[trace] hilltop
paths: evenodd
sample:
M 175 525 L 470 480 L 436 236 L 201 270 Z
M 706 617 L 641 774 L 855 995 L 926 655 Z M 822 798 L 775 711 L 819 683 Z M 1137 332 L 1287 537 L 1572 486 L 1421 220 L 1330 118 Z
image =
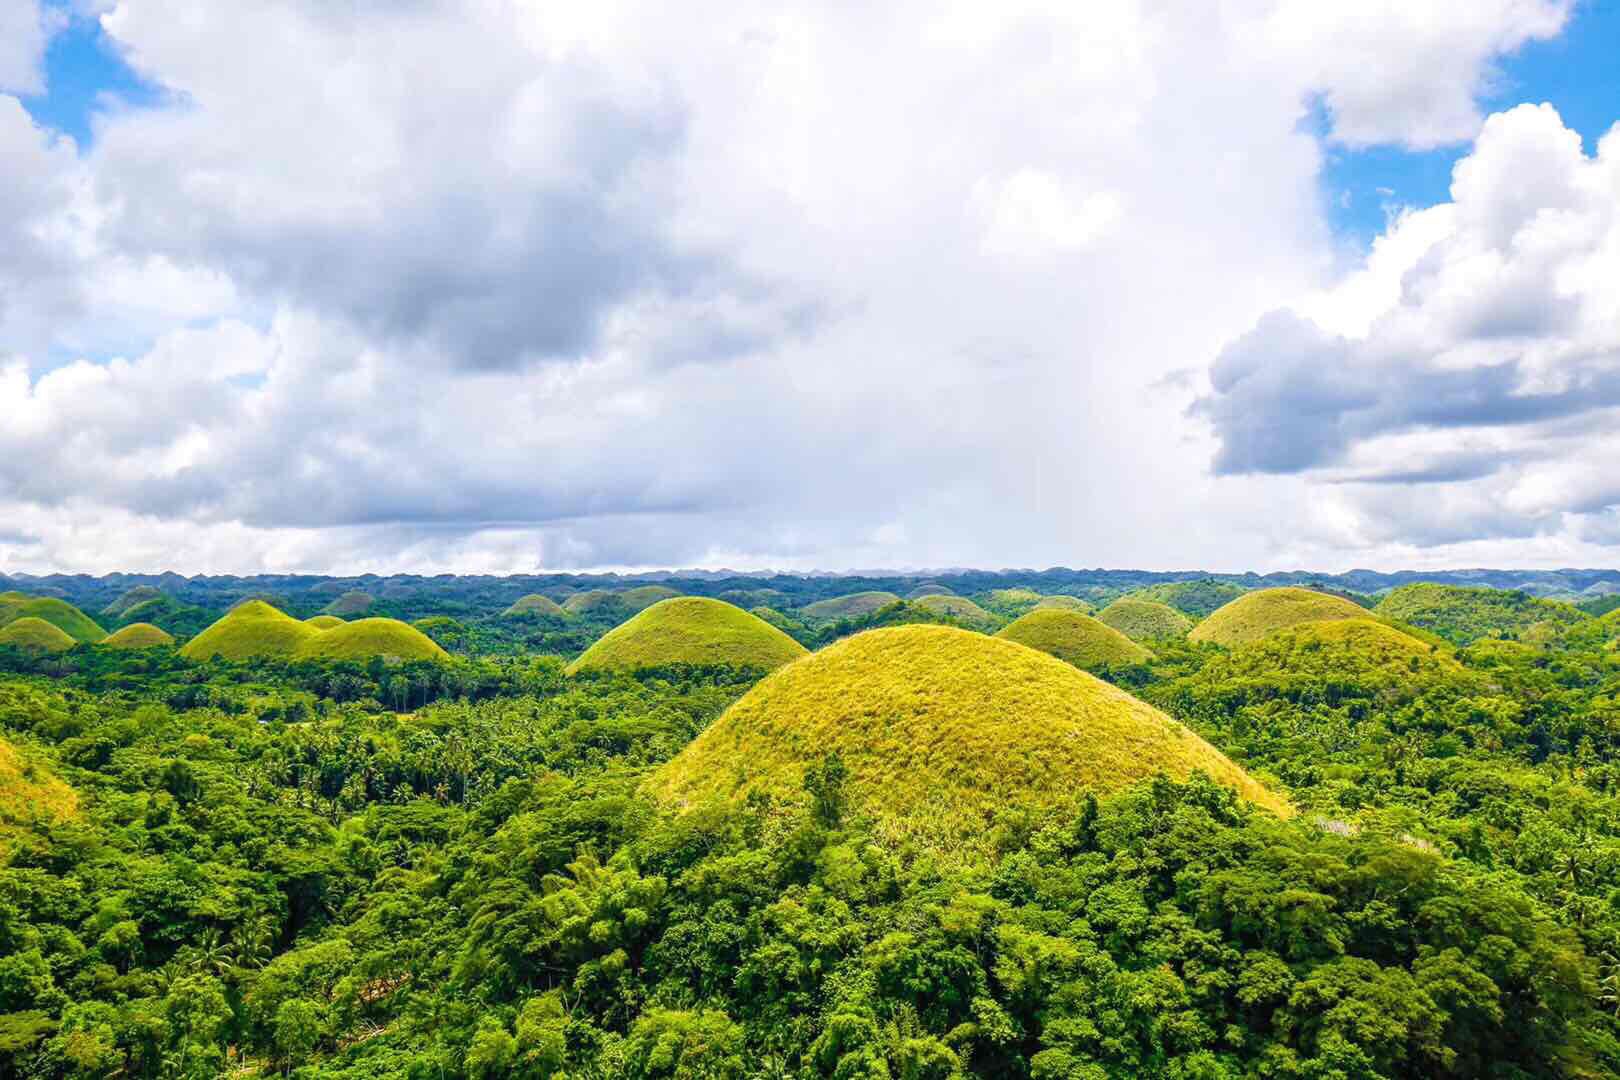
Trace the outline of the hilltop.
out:
M 1289 627 L 1242 646 L 1211 664 L 1211 678 L 1290 676 L 1315 686 L 1374 685 L 1392 694 L 1407 695 L 1438 676 L 1463 676 L 1465 670 L 1447 647 L 1428 644 L 1370 617 L 1307 623 Z
M 679 597 L 662 600 L 610 631 L 568 667 L 570 673 L 611 670 L 628 671 L 678 664 L 716 665 L 771 671 L 807 653 L 803 646 L 776 627 L 754 615 L 719 600 L 695 597 Z
M 997 618 L 968 598 L 953 595 L 933 594 L 921 598 L 913 602 L 913 606 L 930 614 L 947 616 L 980 627 L 992 625 L 997 622 Z
M 175 638 L 164 630 L 149 623 L 134 623 L 123 627 L 99 642 L 105 647 L 119 649 L 140 649 L 174 644 Z
M 1244 586 L 1211 578 L 1156 585 L 1132 592 L 1128 598 L 1163 603 L 1193 620 L 1202 619 L 1249 591 Z
M 145 603 L 163 598 L 165 594 L 155 586 L 147 585 L 137 585 L 123 592 L 112 602 L 102 608 L 100 614 L 114 620 L 121 618 L 131 609 Z
M 929 596 L 951 596 L 955 595 L 954 591 L 947 587 L 936 583 L 923 583 L 906 593 L 906 600 L 917 600 Z
M 79 643 L 57 626 L 37 617 L 26 616 L 14 620 L 0 627 L 0 646 L 9 646 L 26 650 L 52 653 L 66 651 Z
M 1185 636 L 1193 626 L 1192 621 L 1179 611 L 1165 603 L 1126 597 L 1114 601 L 1097 614 L 1097 619 L 1134 640 Z
M 346 618 L 350 616 L 363 614 L 371 609 L 375 600 L 369 593 L 358 591 L 347 591 L 333 600 L 322 609 L 322 614 Z
M 1152 653 L 1117 630 L 1084 613 L 1051 608 L 1032 610 L 1002 629 L 996 636 L 1036 649 L 1088 671 L 1115 665 L 1147 662 L 1152 658 Z
M 1573 605 L 1539 598 L 1522 591 L 1509 591 L 1428 583 L 1401 586 L 1387 594 L 1374 609 L 1377 614 L 1432 632 L 1457 645 L 1466 645 L 1485 637 L 1518 638 L 1539 624 L 1548 623 L 1554 626 L 1572 626 L 1588 617 Z
M 1370 616 L 1367 610 L 1344 598 L 1297 587 L 1284 587 L 1248 593 L 1225 605 L 1193 628 L 1189 635 L 1190 640 L 1232 647 L 1249 643 L 1278 630 L 1303 623 L 1336 619 L 1365 619 Z
M 375 617 L 345 623 L 341 626 L 318 632 L 298 644 L 294 652 L 294 659 L 313 659 L 366 661 L 378 656 L 391 663 L 415 660 L 446 660 L 450 655 L 429 637 L 414 627 L 395 619 Z
M 1066 803 L 1085 787 L 1109 793 L 1160 770 L 1181 778 L 1198 768 L 1268 809 L 1287 814 L 1287 804 L 1189 730 L 1131 695 L 1052 657 L 1022 645 L 950 627 L 915 625 L 860 633 L 787 666 L 755 686 L 647 783 L 655 797 L 681 807 L 758 791 L 786 801 L 802 800 L 805 775 L 833 753 L 847 772 L 845 787 L 850 813 L 873 817 L 879 834 L 893 841 L 914 839 L 943 852 L 982 851 L 989 823 L 998 811 L 1017 805 L 1037 810 Z
M 567 614 L 563 607 L 550 598 L 540 594 L 528 594 L 516 601 L 502 612 L 503 617 L 538 616 L 563 617 Z
M 306 624 L 318 630 L 329 630 L 346 624 L 346 620 L 337 616 L 328 614 L 319 614 L 303 620 Z
M 803 618 L 815 620 L 829 621 L 866 615 L 894 603 L 900 602 L 900 597 L 894 593 L 886 591 L 865 591 L 819 601 L 806 605 L 798 611 Z
M 291 617 L 262 600 L 250 599 L 241 603 L 182 647 L 181 655 L 194 660 L 205 660 L 216 656 L 228 660 L 243 660 L 255 657 L 291 657 L 303 643 L 320 634 L 328 633 Z
M 1050 609 L 1076 611 L 1084 613 L 1091 613 L 1092 605 L 1080 598 L 1068 595 L 1052 595 L 1041 597 L 1034 605 L 1036 609 Z

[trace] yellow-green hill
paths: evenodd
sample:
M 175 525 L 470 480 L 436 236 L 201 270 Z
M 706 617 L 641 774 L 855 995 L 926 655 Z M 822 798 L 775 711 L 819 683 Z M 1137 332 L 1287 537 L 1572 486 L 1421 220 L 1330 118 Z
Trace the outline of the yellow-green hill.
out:
M 1024 587 L 1014 587 L 992 590 L 988 595 L 991 602 L 1007 606 L 1034 605 L 1042 599 L 1041 595 L 1034 590 Z
M 72 648 L 78 643 L 57 626 L 37 617 L 27 616 L 13 620 L 0 628 L 0 646 L 9 646 L 35 652 L 61 652 Z
M 1130 594 L 1135 599 L 1154 601 L 1170 606 L 1195 621 L 1202 619 L 1248 591 L 1244 586 L 1211 578 L 1161 584 L 1140 589 Z
M 616 595 L 616 601 L 632 612 L 642 611 L 663 600 L 681 596 L 680 591 L 669 587 L 658 585 L 648 585 L 630 588 Z
M 1364 617 L 1305 623 L 1282 629 L 1238 648 L 1215 663 L 1227 676 L 1265 676 L 1279 674 L 1306 676 L 1319 682 L 1366 681 L 1373 677 L 1401 684 L 1416 684 L 1436 675 L 1460 675 L 1463 671 L 1449 647 L 1431 645 L 1375 619 Z
M 13 593 L 0 597 L 0 627 L 24 618 L 36 618 L 55 626 L 77 642 L 92 643 L 99 641 L 106 636 L 105 631 L 82 611 L 70 603 L 54 597 L 36 597 Z
M 1037 609 L 1025 614 L 1001 630 L 996 636 L 1036 649 L 1086 670 L 1093 670 L 1108 666 L 1144 662 L 1152 658 L 1152 653 L 1119 631 L 1084 613 L 1057 609 Z
M 1079 598 L 1067 595 L 1053 595 L 1041 597 L 1035 604 L 1036 609 L 1051 609 L 1075 611 L 1087 613 L 1092 610 L 1091 605 Z
M 1257 640 L 1275 631 L 1299 624 L 1338 619 L 1365 619 L 1370 616 L 1367 610 L 1344 598 L 1298 587 L 1281 587 L 1250 592 L 1226 604 L 1194 627 L 1188 637 L 1193 641 L 1235 647 Z
M 916 600 L 929 596 L 946 596 L 955 595 L 953 590 L 943 585 L 935 583 L 925 583 L 917 586 L 905 595 L 907 600 Z
M 1550 624 L 1541 632 L 1555 631 L 1558 626 L 1571 626 L 1585 621 L 1585 614 L 1570 604 L 1542 599 L 1520 591 L 1454 586 L 1430 583 L 1419 583 L 1395 588 L 1381 600 L 1375 610 L 1381 616 L 1403 622 L 1436 634 L 1456 644 L 1465 645 L 1484 637 L 1523 638 L 1540 624 Z
M 291 657 L 303 643 L 326 632 L 291 617 L 264 601 L 255 599 L 242 602 L 183 646 L 180 655 L 193 660 L 206 660 L 216 656 L 228 660 L 242 660 L 255 657 Z
M 129 588 L 100 611 L 101 615 L 115 619 L 120 618 L 131 609 L 141 604 L 162 598 L 165 594 L 156 587 L 148 585 L 140 585 Z
M 883 591 L 866 591 L 815 602 L 801 608 L 799 614 L 804 618 L 827 621 L 856 617 L 870 613 L 900 600 L 896 594 Z
M 141 649 L 160 646 L 173 645 L 175 638 L 160 628 L 149 623 L 140 622 L 128 625 L 115 632 L 99 643 L 105 647 L 121 649 Z
M 78 798 L 75 792 L 42 764 L 33 760 L 11 742 L 0 737 L 0 867 L 9 862 L 14 841 L 22 827 L 35 822 L 56 823 L 76 817 L 78 813 Z
M 374 600 L 370 594 L 359 591 L 349 591 L 337 597 L 322 609 L 322 613 L 346 618 L 355 615 L 363 614 L 373 606 Z
M 1193 622 L 1180 612 L 1164 603 L 1126 597 L 1115 600 L 1098 613 L 1097 619 L 1134 640 L 1184 636 L 1193 626 Z
M 954 595 L 930 595 L 913 602 L 914 606 L 933 614 L 948 616 L 970 624 L 981 626 L 991 625 L 997 621 L 995 617 L 970 599 Z
M 880 834 L 895 842 L 911 838 L 949 855 L 983 854 L 992 818 L 1005 807 L 1045 808 L 1066 803 L 1085 787 L 1107 793 L 1160 771 L 1180 779 L 1199 768 L 1258 804 L 1286 815 L 1288 804 L 1186 728 L 1141 700 L 1053 657 L 1019 644 L 950 627 L 913 625 L 867 631 L 794 662 L 759 683 L 646 783 L 651 794 L 679 808 L 760 790 L 786 802 L 802 799 L 804 774 L 835 752 L 848 772 L 844 787 L 851 814 L 871 816 Z
M 305 624 L 322 631 L 345 625 L 347 621 L 337 616 L 328 614 L 319 614 L 303 620 Z
M 367 661 L 374 657 L 380 657 L 391 663 L 415 660 L 447 660 L 449 654 L 424 633 L 406 623 L 390 618 L 372 617 L 345 623 L 341 626 L 318 632 L 298 645 L 294 655 L 296 659 L 313 659 Z
M 502 612 L 503 617 L 532 616 L 544 616 L 563 617 L 566 613 L 563 607 L 550 598 L 539 594 L 530 594 L 522 597 Z
M 722 601 L 697 597 L 676 597 L 656 603 L 606 634 L 568 667 L 569 672 L 610 670 L 629 671 L 674 664 L 719 665 L 773 670 L 807 653 L 804 647 L 781 631 L 758 617 Z
M 605 590 L 595 589 L 573 594 L 565 599 L 562 605 L 565 611 L 570 614 L 586 615 L 609 607 L 616 603 L 616 594 Z

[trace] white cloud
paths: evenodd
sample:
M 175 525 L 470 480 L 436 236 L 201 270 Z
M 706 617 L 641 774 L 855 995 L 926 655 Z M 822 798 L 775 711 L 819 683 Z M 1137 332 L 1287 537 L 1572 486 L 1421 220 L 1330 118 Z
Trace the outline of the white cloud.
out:
M 42 66 L 47 37 L 44 13 L 37 0 L 7 0 L 6 4 L 0 6 L 0 91 L 16 94 L 35 94 L 44 91 L 44 82 Z

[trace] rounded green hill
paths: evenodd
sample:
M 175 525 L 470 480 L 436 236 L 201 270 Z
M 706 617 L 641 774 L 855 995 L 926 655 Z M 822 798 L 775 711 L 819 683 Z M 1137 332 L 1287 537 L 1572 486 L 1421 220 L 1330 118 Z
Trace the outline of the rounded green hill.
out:
M 1193 628 L 1189 636 L 1192 641 L 1216 644 L 1230 648 L 1246 644 L 1281 629 L 1305 623 L 1338 619 L 1365 619 L 1370 616 L 1367 610 L 1344 598 L 1299 587 L 1280 587 L 1250 592 L 1226 604 Z
M 1033 648 L 1086 670 L 1094 670 L 1109 666 L 1145 662 L 1152 658 L 1152 653 L 1117 630 L 1084 613 L 1057 609 L 1036 609 L 1022 616 L 1001 630 L 996 636 Z
M 563 617 L 566 613 L 563 607 L 550 598 L 539 594 L 530 594 L 522 597 L 502 612 L 503 617 L 539 616 Z
M 216 657 L 228 660 L 243 660 L 256 657 L 291 657 L 303 643 L 326 632 L 291 617 L 262 600 L 253 599 L 242 602 L 183 646 L 180 655 L 193 660 L 205 660 Z
M 780 630 L 752 614 L 719 600 L 697 597 L 676 597 L 656 603 L 606 634 L 568 667 L 570 673 L 589 671 L 631 671 L 674 664 L 721 665 L 770 671 L 806 654 L 804 647 Z
M 866 615 L 901 600 L 895 593 L 883 591 L 866 591 L 819 601 L 805 606 L 798 611 L 801 616 L 812 620 L 829 621 Z
M 0 629 L 0 646 L 9 646 L 32 652 L 63 652 L 79 644 L 59 627 L 38 617 L 25 616 L 13 620 Z
M 1074 611 L 1089 613 L 1092 609 L 1090 604 L 1077 597 L 1066 595 L 1051 595 L 1042 597 L 1035 603 L 1035 608 L 1039 610 L 1052 609 Z
M 1375 610 L 1377 614 L 1436 634 L 1456 644 L 1465 645 L 1485 637 L 1517 638 L 1525 635 L 1539 624 L 1550 623 L 1553 627 L 1573 625 L 1585 621 L 1586 615 L 1573 605 L 1539 598 L 1520 591 L 1423 583 L 1397 587 L 1382 598 Z
M 606 590 L 595 589 L 572 594 L 564 600 L 562 606 L 567 613 L 582 615 L 590 614 L 610 607 L 616 603 L 616 594 Z
M 663 600 L 677 597 L 682 594 L 677 590 L 666 586 L 656 585 L 646 585 L 631 588 L 615 595 L 616 601 L 631 612 L 640 612 Z
M 319 614 L 303 620 L 305 624 L 322 631 L 345 625 L 347 621 L 337 616 L 328 614 Z
M 1352 680 L 1363 683 L 1374 678 L 1401 684 L 1417 684 L 1437 675 L 1460 675 L 1464 670 L 1447 647 L 1431 645 L 1377 620 L 1365 617 L 1304 623 L 1285 628 L 1236 649 L 1216 662 L 1225 676 L 1265 676 L 1276 674 L 1307 676 L 1314 680 L 1340 683 Z
M 100 614 L 113 619 L 120 618 L 131 609 L 141 604 L 162 598 L 164 594 L 160 589 L 149 585 L 139 585 L 126 590 L 117 598 L 101 610 Z
M 137 622 L 126 626 L 105 638 L 100 644 L 106 647 L 120 649 L 141 649 L 175 644 L 174 637 L 160 628 L 149 623 Z
M 1161 584 L 1140 589 L 1131 594 L 1135 599 L 1159 602 L 1171 607 L 1194 620 L 1202 619 L 1248 591 L 1244 586 L 1211 578 Z
M 406 623 L 390 618 L 372 617 L 345 623 L 341 626 L 318 632 L 300 643 L 294 654 L 295 659 L 314 659 L 364 661 L 379 657 L 391 663 L 419 660 L 447 660 L 449 654 L 424 633 Z
M 1115 629 L 1133 640 L 1142 640 L 1185 636 L 1193 625 L 1192 621 L 1180 612 L 1164 603 L 1127 597 L 1122 597 L 1107 605 L 1097 616 L 1098 620 Z
M 77 642 L 94 643 L 103 639 L 107 634 L 98 624 L 78 608 L 66 601 L 53 597 L 37 597 L 13 593 L 0 598 L 0 627 L 24 618 L 36 618 L 55 626 Z
M 935 583 L 925 583 L 917 586 L 905 595 L 907 600 L 918 600 L 928 596 L 948 596 L 955 595 L 954 591 L 943 585 Z
M 977 626 L 991 625 L 996 622 L 995 617 L 970 599 L 954 595 L 936 595 L 924 597 L 914 602 L 914 606 L 935 615 L 943 615 Z
M 802 799 L 805 773 L 835 753 L 847 771 L 844 787 L 849 812 L 872 817 L 879 833 L 892 841 L 915 839 L 944 853 L 982 856 L 990 819 L 1005 807 L 1046 808 L 1066 803 L 1086 786 L 1105 794 L 1160 771 L 1181 779 L 1198 769 L 1262 806 L 1286 815 L 1289 806 L 1203 740 L 1152 706 L 1055 658 L 1016 643 L 950 627 L 911 625 L 859 633 L 785 667 L 756 686 L 646 783 L 652 795 L 681 809 L 714 798 L 739 798 L 757 790 L 787 802 Z
M 337 597 L 322 609 L 322 614 L 344 617 L 363 614 L 373 606 L 374 600 L 370 594 L 359 591 L 349 591 Z

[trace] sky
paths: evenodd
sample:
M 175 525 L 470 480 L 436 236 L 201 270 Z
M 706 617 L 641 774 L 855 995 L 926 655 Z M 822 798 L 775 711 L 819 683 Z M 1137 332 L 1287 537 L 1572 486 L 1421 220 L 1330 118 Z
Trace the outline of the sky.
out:
M 1567 0 L 1284 0 L 954 3 L 560 3 L 520 0 L 0 0 L 0 572 L 505 572 L 672 567 L 771 569 L 1096 566 L 1217 570 L 1613 566 L 1620 551 L 1620 202 L 1620 3 Z

